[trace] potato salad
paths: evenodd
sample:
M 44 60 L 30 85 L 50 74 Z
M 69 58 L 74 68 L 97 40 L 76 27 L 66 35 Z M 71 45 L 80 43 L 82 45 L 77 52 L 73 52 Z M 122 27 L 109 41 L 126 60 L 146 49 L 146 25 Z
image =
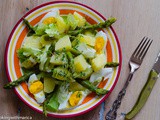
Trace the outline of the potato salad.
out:
M 21 68 L 24 74 L 17 83 L 21 83 L 20 80 L 25 79 L 27 83 L 29 92 L 33 95 L 35 100 L 38 104 L 43 105 L 43 111 L 46 116 L 48 111 L 57 111 L 73 109 L 81 105 L 84 99 L 89 93 L 94 92 L 98 95 L 102 95 L 107 94 L 108 90 L 102 88 L 98 88 L 99 83 L 109 77 L 112 73 L 112 67 L 118 66 L 118 63 L 107 63 L 107 56 L 106 47 L 108 38 L 106 33 L 100 28 L 104 28 L 108 27 L 115 22 L 115 18 L 110 18 L 102 23 L 94 25 L 89 24 L 86 20 L 81 14 L 77 12 L 71 13 L 67 15 L 60 15 L 58 8 L 53 10 L 49 12 L 41 19 L 37 25 L 33 26 L 30 24 L 28 20 L 24 19 L 24 22 L 28 28 L 28 35 L 26 36 L 20 49 L 18 49 L 17 53 L 20 63 Z M 10 83 L 10 89 L 12 84 Z

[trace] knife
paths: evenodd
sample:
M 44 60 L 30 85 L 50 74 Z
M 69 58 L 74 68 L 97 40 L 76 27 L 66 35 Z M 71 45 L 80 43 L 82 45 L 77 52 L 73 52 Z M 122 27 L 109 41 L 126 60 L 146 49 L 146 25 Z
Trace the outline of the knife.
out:
M 154 83 L 155 85 L 157 79 L 158 79 L 160 71 L 160 53 L 159 51 L 158 57 L 157 57 L 152 69 L 151 70 L 149 74 L 148 79 L 143 88 L 141 91 L 141 92 L 136 102 L 131 111 L 126 114 L 125 116 L 125 120 L 129 120 L 136 116 L 136 115 L 142 108 L 145 104 L 154 86 Z

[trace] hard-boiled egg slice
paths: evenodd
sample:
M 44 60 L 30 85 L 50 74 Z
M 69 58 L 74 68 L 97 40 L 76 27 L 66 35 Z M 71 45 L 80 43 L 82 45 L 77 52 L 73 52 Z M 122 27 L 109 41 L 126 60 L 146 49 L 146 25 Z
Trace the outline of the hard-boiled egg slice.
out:
M 68 95 L 67 99 L 62 103 L 60 105 L 58 109 L 61 110 L 70 110 L 75 108 L 82 104 L 83 101 L 88 94 L 88 91 L 77 91 L 73 92 L 70 92 Z
M 36 75 L 37 74 L 32 74 L 29 78 L 28 82 L 28 86 L 29 88 L 31 84 L 37 81 L 38 81 L 38 79 Z
M 113 71 L 113 69 L 111 68 L 102 68 L 102 69 L 96 72 L 93 72 L 91 76 L 89 81 L 94 84 L 97 85 L 102 79 L 103 77 L 105 81 L 105 79 L 110 77 Z
M 101 53 L 105 52 L 105 48 L 107 43 L 107 35 L 102 31 L 100 31 L 96 34 L 95 39 L 96 37 L 95 44 L 94 48 L 95 48 L 97 54 L 101 54 Z
M 30 86 L 29 89 L 30 93 L 34 94 L 38 93 L 43 90 L 43 83 L 42 82 L 38 80 L 38 81 L 33 82 Z
M 87 94 L 86 95 L 85 91 L 76 91 L 72 93 L 69 99 L 69 102 L 70 106 L 74 107 L 80 105 L 86 96 Z
M 81 105 L 86 96 L 91 92 L 88 90 L 84 90 L 86 91 L 81 91 L 82 96 L 77 105 L 77 106 Z
M 37 102 L 41 104 L 42 103 L 45 101 L 45 95 L 43 91 L 43 90 L 35 94 L 33 94 L 35 99 L 36 99 Z
M 69 92 L 68 96 L 67 96 L 66 100 L 62 101 L 64 102 L 60 104 L 58 109 L 61 110 L 66 110 L 70 108 L 70 106 L 68 101 L 72 93 L 73 92 Z
M 72 93 L 69 99 L 69 103 L 72 107 L 77 106 L 82 97 L 82 92 L 80 91 L 76 91 Z
M 55 8 L 56 9 L 52 9 L 52 11 L 48 12 L 40 21 L 39 23 L 42 24 L 43 23 L 44 24 L 48 24 L 55 23 L 56 22 L 55 17 L 57 17 L 59 14 L 59 9 Z
M 45 95 L 43 89 L 43 83 L 39 80 L 38 79 L 36 75 L 37 74 L 32 74 L 29 78 L 28 84 L 28 88 L 31 94 L 32 93 L 34 96 L 35 100 L 39 103 L 43 103 L 45 99 Z

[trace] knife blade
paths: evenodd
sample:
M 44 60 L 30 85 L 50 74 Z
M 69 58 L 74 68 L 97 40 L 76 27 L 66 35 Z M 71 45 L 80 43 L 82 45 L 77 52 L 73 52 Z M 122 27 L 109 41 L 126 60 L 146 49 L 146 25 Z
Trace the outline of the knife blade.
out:
M 152 69 L 156 71 L 158 75 L 160 72 L 160 51 L 158 55 L 158 56 Z
M 160 51 L 153 66 L 149 74 L 147 81 L 142 89 L 138 98 L 135 104 L 131 110 L 131 111 L 126 114 L 125 116 L 125 120 L 129 120 L 136 116 L 136 115 L 142 108 L 145 104 L 155 84 L 157 79 L 158 79 L 160 71 Z

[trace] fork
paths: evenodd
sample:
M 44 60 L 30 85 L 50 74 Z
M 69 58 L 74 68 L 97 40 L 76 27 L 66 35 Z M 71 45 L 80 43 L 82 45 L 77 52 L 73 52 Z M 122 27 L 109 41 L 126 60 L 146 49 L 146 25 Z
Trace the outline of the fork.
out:
M 115 120 L 117 116 L 117 111 L 121 104 L 122 99 L 125 95 L 127 87 L 128 87 L 129 83 L 131 80 L 135 71 L 139 68 L 142 63 L 143 59 L 145 56 L 153 40 L 149 39 L 146 37 L 144 37 L 139 44 L 131 56 L 130 61 L 129 59 L 130 72 L 127 79 L 125 84 L 124 85 L 122 89 L 119 93 L 116 100 L 113 103 L 111 108 L 107 114 L 106 115 L 106 120 Z

